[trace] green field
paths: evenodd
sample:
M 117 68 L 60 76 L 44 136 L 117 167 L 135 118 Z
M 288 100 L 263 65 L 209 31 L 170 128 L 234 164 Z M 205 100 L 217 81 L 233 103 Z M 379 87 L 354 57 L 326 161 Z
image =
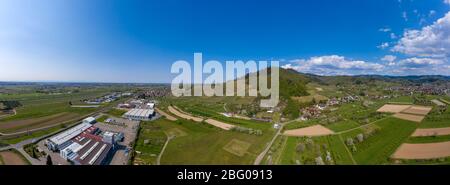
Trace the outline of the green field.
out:
M 5 101 L 17 101 L 22 105 L 16 108 L 17 114 L 5 117 L 0 119 L 0 132 L 4 132 L 9 133 L 48 126 L 56 125 L 68 121 L 81 118 L 86 115 L 95 111 L 98 108 L 73 108 L 70 106 L 70 102 L 74 104 L 82 101 L 86 99 L 95 98 L 103 95 L 108 92 L 107 89 L 92 89 L 85 89 L 72 93 L 50 94 L 38 93 L 0 94 L 0 100 Z M 42 135 L 41 133 L 47 133 L 47 131 L 43 131 L 37 134 Z M 34 135 L 27 136 L 22 138 L 30 138 Z
M 36 138 L 49 134 L 53 133 L 61 129 L 65 128 L 64 126 L 60 125 L 58 126 L 57 126 L 43 130 L 34 132 L 30 134 L 25 135 L 14 138 L 8 139 L 4 139 L 3 142 L 9 144 L 16 144 L 22 141 L 29 139 Z
M 430 143 L 441 142 L 450 141 L 450 135 L 446 135 L 444 136 L 436 136 L 418 137 L 411 137 L 409 138 L 404 142 L 409 143 Z
M 107 112 L 106 113 L 108 114 L 119 118 L 123 116 L 122 115 L 126 113 L 128 111 L 118 109 L 114 109 L 114 108 L 112 109 Z
M 103 115 L 96 120 L 98 122 L 104 122 L 107 118 L 108 120 L 108 116 L 107 115 Z
M 0 95 L 0 100 L 14 100 L 18 101 L 23 105 L 16 109 L 17 111 L 17 115 L 7 117 L 0 120 L 2 122 L 18 120 L 42 117 L 64 112 L 71 112 L 81 114 L 85 114 L 91 112 L 96 109 L 88 108 L 71 108 L 68 102 L 79 102 L 84 99 L 99 97 L 107 92 L 106 90 L 86 90 L 77 93 L 65 94 L 52 95 L 48 94 L 35 93 L 29 94 Z
M 357 129 L 350 130 L 341 134 L 329 136 L 307 138 L 305 137 L 288 137 L 284 147 L 280 147 L 274 153 L 281 151 L 281 159 L 279 164 L 315 164 L 315 159 L 320 155 L 325 162 L 326 151 L 330 152 L 333 160 L 324 164 L 391 164 L 389 157 L 404 141 L 411 141 L 408 138 L 417 127 L 416 123 L 390 117 L 375 122 Z M 354 146 L 349 146 L 346 142 L 349 138 L 353 138 Z M 298 151 L 299 144 L 306 146 L 304 150 Z M 364 137 L 363 141 L 358 141 L 357 138 L 362 133 Z M 343 127 L 335 130 L 345 130 Z
M 421 128 L 435 128 L 446 127 L 450 127 L 450 108 L 446 108 L 448 109 L 443 113 L 438 113 L 436 110 L 436 108 L 433 108 L 433 109 L 425 118 L 421 123 L 419 126 Z
M 386 114 L 378 113 L 377 114 L 376 110 L 383 105 L 384 105 L 385 101 L 376 101 L 372 102 L 366 101 L 366 103 L 360 102 L 348 103 L 340 105 L 337 107 L 332 107 L 327 110 L 322 111 L 322 116 L 305 121 L 299 121 L 293 122 L 285 126 L 286 130 L 305 127 L 317 124 L 320 124 L 336 132 L 338 132 L 354 128 L 362 125 L 367 124 L 386 117 Z
M 393 118 L 387 118 L 374 123 L 380 129 L 377 131 L 362 142 L 355 144 L 356 148 L 356 151 L 353 151 L 353 156 L 358 164 L 389 164 L 390 162 L 389 158 L 392 153 L 408 138 L 417 127 L 416 123 L 399 119 Z M 364 132 L 360 130 L 355 130 L 355 132 L 351 132 L 342 134 L 344 140 L 348 138 L 354 138 L 358 134 Z
M 278 164 L 303 164 L 309 165 L 316 164 L 315 159 L 320 156 L 325 164 L 353 164 L 350 154 L 347 151 L 343 143 L 340 141 L 339 136 L 326 136 L 324 137 L 315 137 L 311 138 L 303 137 L 288 137 L 285 145 L 282 149 L 281 153 L 282 153 L 281 159 Z M 331 160 L 326 160 L 328 152 L 330 154 Z
M 167 138 L 161 125 L 174 124 L 169 121 L 165 119 L 161 119 L 153 122 L 143 122 L 142 121 L 138 139 L 135 146 L 135 150 L 137 153 L 134 161 L 140 164 L 156 164 L 156 160 Z
M 138 159 L 144 163 L 149 164 L 154 164 L 157 156 L 162 148 L 167 134 L 174 130 L 184 134 L 171 140 L 168 145 L 161 160 L 161 164 L 252 164 L 257 155 L 262 151 L 265 145 L 271 138 L 274 132 L 269 124 L 266 124 L 265 129 L 262 136 L 251 135 L 247 134 L 230 131 L 224 131 L 207 124 L 197 123 L 190 121 L 181 119 L 175 122 L 170 121 L 162 119 L 156 121 L 144 123 L 141 129 L 138 141 L 135 150 L 142 153 L 137 155 Z M 226 147 L 233 139 L 251 144 L 243 156 L 236 155 L 227 151 Z M 144 144 L 144 141 L 149 139 L 156 141 Z M 261 128 L 262 126 L 257 126 Z

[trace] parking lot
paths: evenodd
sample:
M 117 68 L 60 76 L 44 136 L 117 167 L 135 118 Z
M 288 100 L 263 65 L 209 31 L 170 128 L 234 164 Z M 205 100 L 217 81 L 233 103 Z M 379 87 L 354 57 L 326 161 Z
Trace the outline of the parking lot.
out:
M 112 165 L 123 165 L 127 164 L 129 157 L 130 157 L 128 152 L 132 149 L 131 143 L 135 140 L 139 126 L 139 122 L 121 118 L 111 117 L 110 123 L 103 123 L 99 122 L 93 125 L 103 131 L 120 132 L 124 134 L 124 141 L 118 142 L 116 147 L 116 151 L 113 156 L 110 163 Z

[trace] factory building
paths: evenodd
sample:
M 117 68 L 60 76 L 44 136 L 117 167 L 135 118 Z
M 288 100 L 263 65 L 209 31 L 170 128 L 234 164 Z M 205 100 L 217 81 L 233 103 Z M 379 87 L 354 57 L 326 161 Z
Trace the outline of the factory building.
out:
M 96 119 L 93 117 L 90 117 L 86 118 L 81 122 L 86 123 L 92 124 L 96 123 Z
M 84 122 L 80 124 L 61 133 L 49 139 L 48 139 L 46 143 L 49 150 L 55 151 L 59 151 L 65 148 L 71 144 L 70 140 L 88 129 L 93 126 L 89 123 Z
M 112 145 L 103 141 L 102 137 L 97 136 L 89 133 L 83 133 L 71 140 L 71 144 L 62 150 L 60 152 L 60 156 L 76 165 L 101 165 L 105 164 L 107 158 L 111 153 L 112 149 Z
M 124 114 L 123 117 L 133 120 L 150 120 L 152 116 L 156 115 L 155 114 L 154 109 L 131 109 L 131 110 Z

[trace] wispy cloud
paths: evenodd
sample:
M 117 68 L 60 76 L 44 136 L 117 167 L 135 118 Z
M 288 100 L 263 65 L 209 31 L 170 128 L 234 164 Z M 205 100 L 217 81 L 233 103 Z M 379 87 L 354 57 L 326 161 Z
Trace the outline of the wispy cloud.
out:
M 282 66 L 283 68 L 287 68 L 296 70 L 301 72 L 318 74 L 321 75 L 344 75 L 365 74 L 369 74 L 381 71 L 385 67 L 381 64 L 368 62 L 361 60 L 354 60 L 348 59 L 342 56 L 336 55 L 328 55 L 326 56 L 322 56 L 312 57 L 308 59 L 298 59 L 292 60 L 292 63 Z

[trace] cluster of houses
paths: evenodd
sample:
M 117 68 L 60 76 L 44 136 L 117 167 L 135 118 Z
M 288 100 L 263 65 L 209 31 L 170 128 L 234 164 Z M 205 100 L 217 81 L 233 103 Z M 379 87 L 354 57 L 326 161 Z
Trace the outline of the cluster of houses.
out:
M 160 97 L 170 96 L 171 95 L 171 91 L 170 87 L 157 87 L 146 91 L 138 95 L 138 98 L 145 99 L 149 98 L 151 99 L 155 98 Z
M 101 97 L 89 100 L 85 100 L 85 103 L 90 104 L 96 104 L 107 103 L 112 102 L 122 97 L 129 96 L 133 95 L 132 94 L 132 93 L 127 92 L 125 93 L 115 92 Z
M 348 96 L 337 98 L 332 98 L 326 101 L 328 102 L 324 103 L 321 103 L 317 104 L 304 108 L 300 109 L 301 115 L 300 119 L 303 120 L 307 120 L 312 118 L 316 118 L 320 115 L 323 110 L 330 106 L 339 105 L 339 104 L 355 102 L 356 101 L 360 101 L 360 97 L 355 95 L 348 95 Z
M 394 86 L 386 88 L 385 90 L 393 91 L 402 93 L 404 95 L 420 94 L 437 95 L 450 95 L 450 83 L 445 83 L 447 84 L 439 84 L 441 85 L 433 84 L 423 84 L 419 86 L 408 85 L 400 86 Z

